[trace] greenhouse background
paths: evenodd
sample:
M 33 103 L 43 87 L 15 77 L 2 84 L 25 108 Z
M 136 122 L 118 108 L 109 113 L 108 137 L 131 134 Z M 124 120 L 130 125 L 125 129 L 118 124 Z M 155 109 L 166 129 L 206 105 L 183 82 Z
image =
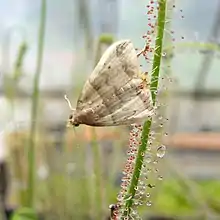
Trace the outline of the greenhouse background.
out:
M 42 0 L 9 0 L 0 2 L 0 158 L 0 162 L 7 165 L 7 197 L 3 203 L 1 212 L 4 220 L 6 214 L 26 205 L 28 168 L 27 146 L 26 142 L 31 124 L 37 123 L 35 166 L 36 181 L 35 186 L 35 207 L 41 219 L 96 219 L 96 209 L 101 210 L 102 215 L 99 219 L 107 219 L 109 212 L 108 206 L 116 201 L 121 181 L 123 166 L 126 160 L 126 153 L 129 137 L 129 127 L 97 128 L 97 140 L 101 157 L 99 174 L 96 173 L 96 156 L 92 146 L 92 132 L 88 126 L 81 126 L 74 131 L 66 128 L 66 122 L 71 111 L 64 98 L 64 94 L 69 97 L 74 106 L 85 81 L 94 68 L 97 47 L 100 36 L 104 34 L 111 35 L 115 40 L 124 39 L 131 39 L 136 48 L 141 49 L 145 43 L 143 36 L 148 30 L 147 0 L 47 0 L 45 34 L 39 90 L 38 120 L 33 122 L 32 115 L 34 80 L 37 64 L 39 30 Z M 169 219 L 220 219 L 220 159 L 220 73 L 220 0 L 200 1 L 169 0 L 169 27 L 166 31 L 167 39 L 163 42 L 168 51 L 164 51 L 162 71 L 169 75 L 172 82 L 168 85 L 169 97 L 166 104 L 168 122 L 165 130 L 169 135 L 165 142 L 167 147 L 166 154 L 158 168 L 162 174 L 162 181 L 157 182 L 151 194 L 152 205 L 141 207 L 142 219 L 159 219 L 163 217 Z M 0 170 L 0 186 L 4 186 L 4 170 Z M 101 205 L 95 196 L 97 191 L 102 194 Z M 21 67 L 18 63 L 19 54 L 23 50 Z M 145 61 L 141 59 L 142 68 L 149 68 Z M 170 69 L 165 67 L 169 63 Z M 95 182 L 100 181 L 100 186 Z

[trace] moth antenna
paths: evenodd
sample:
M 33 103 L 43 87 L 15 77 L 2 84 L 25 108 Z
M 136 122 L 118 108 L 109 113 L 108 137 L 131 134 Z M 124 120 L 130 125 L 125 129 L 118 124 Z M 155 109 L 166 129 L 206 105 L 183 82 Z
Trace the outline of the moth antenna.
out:
M 75 110 L 72 106 L 70 101 L 67 96 L 68 95 L 64 95 L 64 97 L 68 104 L 70 109 L 73 110 Z

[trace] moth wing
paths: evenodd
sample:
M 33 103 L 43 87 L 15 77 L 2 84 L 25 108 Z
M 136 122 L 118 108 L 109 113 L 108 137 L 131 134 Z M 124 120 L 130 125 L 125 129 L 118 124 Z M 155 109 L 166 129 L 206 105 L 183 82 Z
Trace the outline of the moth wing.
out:
M 123 40 L 115 43 L 110 46 L 103 55 L 92 73 L 86 82 L 77 103 L 76 111 L 78 112 L 78 118 L 81 123 L 94 126 L 108 126 L 124 124 L 128 124 L 134 121 L 140 120 L 152 114 L 152 108 L 151 97 L 148 89 L 141 88 L 143 80 L 139 78 L 139 73 L 140 71 L 138 62 L 136 52 L 130 40 Z
M 127 125 L 135 123 L 140 123 L 147 119 L 149 117 L 153 116 L 154 112 L 153 104 L 150 91 L 148 88 L 140 89 L 139 90 L 138 94 L 135 90 L 131 90 L 125 95 L 124 93 L 124 98 L 126 98 L 126 100 L 121 107 L 116 110 L 115 112 L 108 114 L 106 114 L 106 116 L 98 118 L 100 112 L 98 110 L 97 112 L 97 116 L 93 118 L 96 119 L 92 122 L 96 126 L 106 126 L 123 125 Z M 138 89 L 140 84 L 140 80 L 133 80 L 129 83 L 133 85 L 136 85 Z
M 88 108 L 92 103 L 96 102 L 101 99 L 111 98 L 111 96 L 126 84 L 134 78 L 138 76 L 139 70 L 139 66 L 137 58 L 136 52 L 133 45 L 130 40 L 123 40 L 114 43 L 106 50 L 100 60 L 84 85 L 84 86 L 78 100 L 76 109 L 82 110 Z
M 110 100 L 104 100 L 100 99 L 100 100 L 91 104 L 90 107 L 80 112 L 79 118 L 81 118 L 81 121 L 85 124 L 93 126 L 107 126 L 126 125 L 134 123 L 138 123 L 142 122 L 153 115 L 154 111 L 152 99 L 150 90 L 146 87 L 142 87 L 143 83 L 142 79 L 133 79 L 128 83 L 121 88 L 121 93 L 117 93 L 117 97 L 115 94 Z M 111 108 L 106 108 L 107 105 L 111 106 L 117 106 L 117 108 L 115 107 L 115 111 L 111 111 Z

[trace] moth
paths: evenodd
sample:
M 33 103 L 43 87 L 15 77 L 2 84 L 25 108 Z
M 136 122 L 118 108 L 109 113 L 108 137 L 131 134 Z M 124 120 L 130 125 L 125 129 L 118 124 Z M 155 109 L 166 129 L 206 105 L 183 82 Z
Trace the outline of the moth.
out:
M 114 43 L 110 46 L 106 50 L 93 71 L 85 83 L 77 102 L 75 110 L 71 105 L 69 99 L 65 96 L 66 99 L 71 109 L 71 113 L 67 124 L 75 127 L 83 124 L 91 126 L 111 126 L 128 125 L 142 122 L 154 114 L 154 109 L 148 80 L 140 75 L 140 67 L 138 61 L 138 56 L 143 52 L 136 54 L 135 48 L 130 40 L 122 40 Z

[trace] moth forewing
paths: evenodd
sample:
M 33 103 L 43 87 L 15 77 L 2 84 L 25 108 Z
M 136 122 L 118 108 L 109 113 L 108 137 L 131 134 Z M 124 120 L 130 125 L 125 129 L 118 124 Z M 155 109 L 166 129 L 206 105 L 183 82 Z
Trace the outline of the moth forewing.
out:
M 72 125 L 84 124 L 92 126 L 110 126 L 128 124 L 134 123 L 141 120 L 145 117 L 150 117 L 152 114 L 151 95 L 147 86 L 143 86 L 144 80 L 140 78 L 139 74 L 140 70 L 136 52 L 134 47 L 130 40 L 122 40 L 111 45 L 105 52 L 90 76 L 87 80 L 84 86 L 77 102 L 76 110 L 72 109 L 74 113 L 71 119 L 69 119 Z
M 83 110 L 84 106 L 88 107 L 87 103 L 90 103 L 98 99 L 109 98 L 116 92 L 114 91 L 119 89 L 133 78 L 138 76 L 137 75 L 139 68 L 138 62 L 135 50 L 130 40 L 126 40 L 122 41 L 119 41 L 113 44 L 107 49 L 103 55 L 85 84 L 82 91 L 77 104 L 77 109 Z

